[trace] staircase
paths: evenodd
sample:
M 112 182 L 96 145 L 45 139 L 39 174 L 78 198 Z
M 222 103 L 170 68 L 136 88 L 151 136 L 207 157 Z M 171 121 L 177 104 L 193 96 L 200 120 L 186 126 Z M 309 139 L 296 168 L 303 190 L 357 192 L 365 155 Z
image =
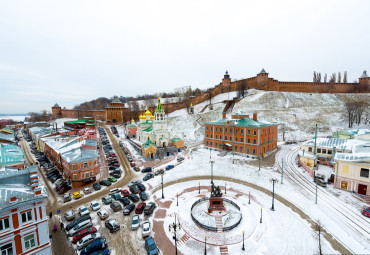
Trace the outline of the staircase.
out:
M 218 155 L 218 156 L 222 157 L 226 156 L 229 151 L 226 150 L 222 150 Z
M 190 238 L 190 236 L 186 233 L 185 233 L 178 242 L 178 244 L 177 244 L 179 247 L 186 243 Z
M 196 120 L 195 121 L 202 127 L 204 127 L 204 122 L 205 122 L 203 118 L 200 114 L 196 114 L 195 116 Z
M 217 230 L 218 233 L 222 233 L 223 231 L 223 224 L 222 217 L 215 217 L 215 221 Z
M 200 112 L 201 113 L 203 113 L 205 110 L 209 105 L 205 105 Z
M 228 255 L 229 254 L 228 251 L 228 247 L 226 246 L 220 246 L 219 250 L 220 248 L 220 255 Z

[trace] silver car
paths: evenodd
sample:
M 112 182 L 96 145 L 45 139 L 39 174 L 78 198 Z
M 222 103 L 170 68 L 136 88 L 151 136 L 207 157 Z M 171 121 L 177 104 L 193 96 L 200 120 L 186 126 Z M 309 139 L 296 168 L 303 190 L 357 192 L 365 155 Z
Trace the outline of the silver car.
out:
M 74 219 L 76 215 L 74 211 L 72 210 L 68 210 L 64 215 L 65 219 L 68 221 L 72 220 Z
M 135 215 L 132 217 L 131 230 L 137 230 L 140 226 L 140 220 L 139 215 L 135 214 L 137 215 Z
M 83 221 L 79 223 L 71 229 L 68 231 L 68 235 L 71 236 L 72 236 L 76 233 L 86 228 L 92 227 L 93 226 L 93 222 L 92 224 L 91 220 L 85 220 L 87 221 Z
M 100 233 L 95 233 L 87 235 L 77 242 L 77 249 L 81 250 L 82 249 L 93 242 L 97 239 L 98 239 L 102 236 L 101 235 Z

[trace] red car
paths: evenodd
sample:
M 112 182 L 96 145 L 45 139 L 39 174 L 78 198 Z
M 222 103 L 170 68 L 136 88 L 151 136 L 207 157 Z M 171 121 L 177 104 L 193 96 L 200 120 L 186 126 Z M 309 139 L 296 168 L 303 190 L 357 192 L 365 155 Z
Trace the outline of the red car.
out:
M 91 234 L 97 232 L 97 229 L 94 227 L 90 227 L 92 228 L 89 228 L 82 230 L 74 235 L 73 237 L 73 241 L 71 242 L 76 243 L 85 236 L 89 234 Z
M 124 197 L 128 197 L 130 194 L 130 193 L 127 189 L 123 189 L 121 192 Z
M 113 166 L 120 167 L 120 164 L 118 163 L 113 163 L 115 164 L 110 164 L 110 166 Z
M 370 207 L 369 207 L 367 208 L 366 208 L 362 210 L 362 214 L 367 217 L 370 217 Z
M 130 162 L 131 167 L 132 167 L 136 166 L 135 162 Z
M 114 153 L 112 153 L 108 155 L 111 157 L 116 157 L 116 154 Z

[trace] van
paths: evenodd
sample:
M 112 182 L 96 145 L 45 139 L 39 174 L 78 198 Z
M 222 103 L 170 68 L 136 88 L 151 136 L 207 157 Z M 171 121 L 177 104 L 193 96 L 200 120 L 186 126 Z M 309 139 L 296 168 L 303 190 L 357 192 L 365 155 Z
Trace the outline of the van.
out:
M 86 220 L 84 221 L 83 221 L 79 223 L 78 224 L 68 231 L 68 235 L 71 236 L 72 236 L 76 233 L 86 228 L 94 226 L 93 225 L 91 221 L 92 220 Z

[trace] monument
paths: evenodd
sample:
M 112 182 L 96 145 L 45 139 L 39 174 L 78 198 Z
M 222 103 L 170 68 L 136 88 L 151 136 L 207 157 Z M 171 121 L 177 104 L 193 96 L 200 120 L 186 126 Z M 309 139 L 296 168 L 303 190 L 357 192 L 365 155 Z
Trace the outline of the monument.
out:
M 209 198 L 208 213 L 212 213 L 214 211 L 224 211 L 226 210 L 224 204 L 223 198 L 222 197 L 222 193 L 219 187 L 216 187 L 213 182 L 212 184 L 212 188 L 211 197 Z

